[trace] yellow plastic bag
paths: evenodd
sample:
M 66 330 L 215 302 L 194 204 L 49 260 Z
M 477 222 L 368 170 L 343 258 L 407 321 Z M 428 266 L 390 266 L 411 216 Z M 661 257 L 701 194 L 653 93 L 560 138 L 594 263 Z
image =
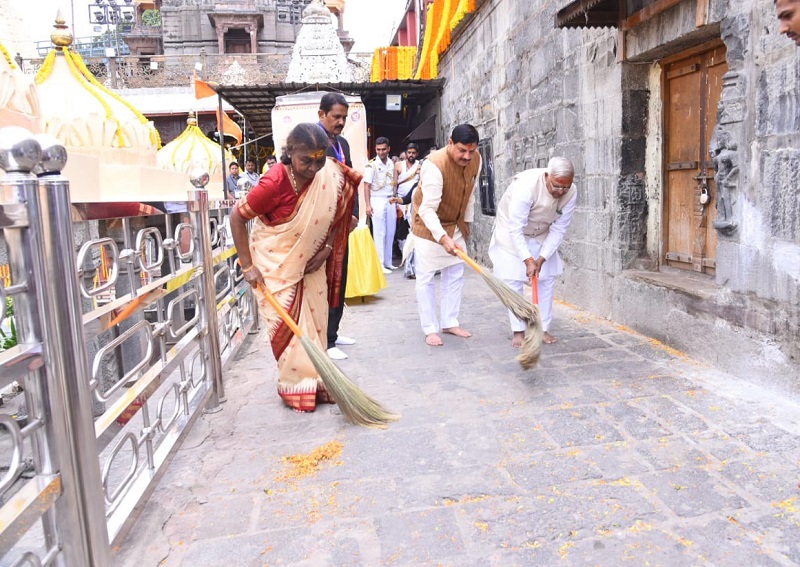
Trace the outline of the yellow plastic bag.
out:
M 388 285 L 386 281 L 373 239 L 367 226 L 359 226 L 349 234 L 349 250 L 347 283 L 345 291 L 345 298 L 351 298 L 373 295 Z

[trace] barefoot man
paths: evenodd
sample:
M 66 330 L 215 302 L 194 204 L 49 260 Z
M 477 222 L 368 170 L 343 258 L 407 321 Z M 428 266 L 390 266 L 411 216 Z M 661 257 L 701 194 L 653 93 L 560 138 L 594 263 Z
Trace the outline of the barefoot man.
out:
M 443 341 L 439 331 L 460 337 L 470 337 L 471 333 L 460 327 L 458 320 L 462 294 L 464 265 L 455 252 L 465 249 L 473 216 L 473 194 L 477 184 L 481 165 L 477 147 L 479 136 L 477 130 L 470 124 L 462 124 L 454 127 L 447 146 L 431 153 L 421 168 L 419 184 L 413 195 L 412 244 L 416 260 L 416 296 L 422 328 L 429 346 L 441 346 Z M 436 316 L 436 298 L 434 276 L 437 271 L 441 272 L 440 292 L 441 296 L 440 321 Z
M 489 248 L 489 255 L 493 263 L 495 275 L 521 294 L 524 282 L 538 276 L 538 291 L 544 331 L 544 342 L 548 344 L 556 343 L 556 339 L 548 332 L 552 319 L 553 290 L 556 276 L 563 272 L 563 266 L 558 250 L 572 217 L 577 201 L 577 190 L 573 184 L 574 170 L 573 165 L 567 158 L 555 157 L 550 159 L 547 168 L 526 170 L 516 175 L 502 197 L 498 206 L 493 233 Z M 523 344 L 525 324 L 508 311 L 513 335 L 512 346 L 518 348 Z

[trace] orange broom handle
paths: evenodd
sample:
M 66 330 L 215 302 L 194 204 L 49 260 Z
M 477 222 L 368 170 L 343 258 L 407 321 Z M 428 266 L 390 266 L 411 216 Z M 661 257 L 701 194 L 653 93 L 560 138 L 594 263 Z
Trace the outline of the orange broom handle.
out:
M 456 252 L 459 258 L 460 258 L 476 271 L 476 272 L 480 273 L 484 272 L 482 268 L 462 250 L 457 250 Z
M 303 336 L 303 332 L 297 324 L 273 295 L 267 290 L 266 286 L 262 284 L 258 284 L 258 290 L 263 294 L 265 298 L 270 304 L 295 335 L 299 338 Z
M 538 276 L 534 275 L 531 282 L 532 290 L 532 301 L 534 305 L 538 305 L 539 301 L 538 292 Z

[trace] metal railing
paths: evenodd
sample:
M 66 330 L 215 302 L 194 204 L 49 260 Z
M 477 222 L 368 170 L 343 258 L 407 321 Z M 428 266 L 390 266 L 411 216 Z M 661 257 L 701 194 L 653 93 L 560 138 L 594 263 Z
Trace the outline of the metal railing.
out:
M 9 447 L 0 458 L 8 470 L 0 475 L 0 565 L 61 565 L 110 566 L 113 547 L 124 535 L 135 507 L 150 495 L 182 439 L 201 413 L 218 411 L 224 399 L 223 369 L 258 322 L 254 297 L 238 269 L 226 219 L 232 202 L 210 203 L 203 188 L 188 191 L 184 211 L 169 214 L 72 222 L 68 180 L 58 173 L 66 160 L 66 151 L 49 137 L 33 137 L 19 127 L 0 130 L 0 167 L 8 173 L 0 182 L 0 225 L 9 250 L 11 285 L 0 287 L 0 299 L 12 297 L 20 344 L 0 354 L 0 389 L 17 380 L 23 387 L 27 414 L 22 421 L 0 413 L 0 447 Z M 130 316 L 116 323 L 110 318 L 146 297 Z M 202 188 L 205 176 L 192 182 Z

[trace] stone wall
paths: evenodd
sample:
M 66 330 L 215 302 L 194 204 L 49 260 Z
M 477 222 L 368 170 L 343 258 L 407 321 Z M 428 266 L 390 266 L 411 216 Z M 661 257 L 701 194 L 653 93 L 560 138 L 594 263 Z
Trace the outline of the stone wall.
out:
M 696 0 L 686 0 L 626 33 L 624 61 L 618 61 L 619 37 L 616 29 L 555 29 L 554 14 L 567 0 L 487 0 L 440 60 L 440 75 L 448 80 L 438 108 L 425 110 L 439 115 L 440 141 L 457 123 L 470 122 L 493 143 L 497 201 L 516 171 L 544 165 L 551 155 L 563 155 L 574 160 L 580 201 L 561 252 L 567 266 L 556 292 L 567 301 L 651 335 L 694 356 L 751 378 L 800 392 L 800 201 L 797 197 L 800 172 L 800 53 L 790 40 L 778 36 L 772 0 L 748 2 L 712 0 L 706 24 L 697 27 Z M 717 125 L 709 151 L 717 166 L 717 257 L 716 276 L 698 276 L 661 267 L 663 190 L 661 59 L 719 38 L 726 44 L 729 71 L 724 78 Z M 494 218 L 481 215 L 479 205 L 470 250 L 484 263 Z

